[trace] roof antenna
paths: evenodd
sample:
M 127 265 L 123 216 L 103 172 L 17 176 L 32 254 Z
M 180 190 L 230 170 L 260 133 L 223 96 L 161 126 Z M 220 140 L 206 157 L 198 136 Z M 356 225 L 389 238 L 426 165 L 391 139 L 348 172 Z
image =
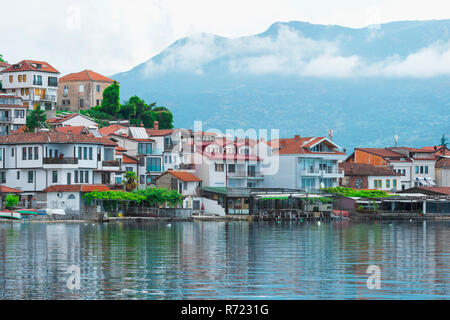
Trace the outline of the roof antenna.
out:
M 394 137 L 395 143 L 395 147 L 397 147 L 398 137 L 398 135 L 395 135 Z
M 333 140 L 333 129 L 329 129 L 328 131 L 328 135 L 331 141 Z

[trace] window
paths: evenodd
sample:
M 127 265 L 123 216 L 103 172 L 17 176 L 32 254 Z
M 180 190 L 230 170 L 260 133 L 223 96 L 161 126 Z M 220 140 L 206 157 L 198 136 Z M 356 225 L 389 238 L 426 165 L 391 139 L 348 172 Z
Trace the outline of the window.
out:
M 428 174 L 428 166 L 425 166 L 425 174 Z
M 126 167 L 126 172 L 134 172 L 133 169 L 133 167 Z
M 406 175 L 406 170 L 404 169 L 402 169 L 402 173 L 401 171 L 402 175 Z
M 33 78 L 33 84 L 36 85 L 42 85 L 42 76 L 40 75 L 34 75 Z
M 152 144 L 150 143 L 140 143 L 138 146 L 138 153 L 141 154 L 152 154 Z
M 0 183 L 6 183 L 6 172 L 0 172 Z
M 67 174 L 67 185 L 71 185 L 71 174 L 69 171 Z
M 147 171 L 161 171 L 161 158 L 149 158 L 151 157 L 147 158 Z
M 9 77 L 9 82 L 12 83 L 13 81 L 13 77 L 11 74 Z
M 24 88 L 21 88 L 21 94 L 23 97 L 25 93 Z
M 20 180 L 20 171 L 17 171 L 16 176 L 17 180 Z
M 34 177 L 33 171 L 28 171 L 28 183 L 33 183 L 33 179 Z
M 56 87 L 58 86 L 58 82 L 56 77 L 48 77 L 48 86 Z
M 235 171 L 235 164 L 228 164 L 228 172 L 230 173 L 234 173 Z
M 52 158 L 53 156 L 53 151 L 51 148 L 49 151 L 49 157 Z
M 85 173 L 85 183 L 89 183 L 89 171 L 86 170 Z
M 58 172 L 56 171 L 52 171 L 52 183 L 57 183 L 58 181 Z
M 396 189 L 397 187 L 397 179 L 393 179 L 393 188 Z
M 23 147 L 22 150 L 22 160 L 26 160 L 26 155 L 27 151 L 26 147 Z
M 415 166 L 415 173 L 418 174 L 419 172 L 419 166 Z
M 96 106 L 99 106 L 100 105 L 100 101 L 98 98 L 96 101 Z
M 16 149 L 12 148 L 11 149 L 11 157 L 14 157 L 14 150 Z
M 34 147 L 34 159 L 37 160 L 38 160 L 39 156 L 39 154 L 38 147 Z
M 80 183 L 84 183 L 84 171 L 80 171 L 79 173 Z
M 386 179 L 386 188 L 390 188 L 390 180 L 388 179 Z
M 420 166 L 420 173 L 423 174 L 424 172 L 424 167 L 422 166 Z
M 83 150 L 83 159 L 86 160 L 87 160 L 87 147 L 84 147 Z
M 25 112 L 24 110 L 20 110 L 20 118 L 24 118 Z
M 145 176 L 144 175 L 140 175 L 140 184 L 145 184 Z
M 183 182 L 183 190 L 187 190 L 187 184 L 188 186 L 187 182 Z
M 84 85 L 79 85 L 79 90 L 80 94 L 82 92 L 84 92 Z
M 22 82 L 22 75 L 19 75 L 18 78 L 18 82 Z
M 142 156 L 139 160 L 139 165 L 143 167 L 144 165 L 145 167 L 145 158 L 143 157 Z
M 82 147 L 78 147 L 78 159 L 82 159 Z
M 216 163 L 215 166 L 215 171 L 218 172 L 223 172 L 224 170 L 224 164 L 220 164 Z
M 100 85 L 97 85 L 96 88 L 97 92 L 100 92 Z M 98 101 L 98 100 L 97 99 L 97 101 Z
M 84 106 L 84 99 L 80 99 L 79 102 L 80 109 L 81 108 L 85 107 Z
M 78 175 L 78 171 L 75 171 L 74 174 L 74 182 L 77 183 L 79 182 Z
M 32 152 L 33 148 L 32 147 L 28 147 L 28 160 L 32 160 L 33 156 L 32 158 Z
M 89 147 L 89 160 L 93 160 L 93 151 L 92 147 Z
M 25 91 L 25 95 L 28 96 L 29 94 L 29 88 L 26 88 Z
M 27 76 L 25 75 L 23 75 L 23 82 L 26 82 L 27 80 Z

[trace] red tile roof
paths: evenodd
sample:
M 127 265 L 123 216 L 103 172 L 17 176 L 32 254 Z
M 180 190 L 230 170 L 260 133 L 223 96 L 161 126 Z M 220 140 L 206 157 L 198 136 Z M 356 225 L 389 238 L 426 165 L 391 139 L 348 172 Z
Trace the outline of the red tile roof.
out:
M 73 113 L 71 114 L 56 118 L 49 118 L 47 121 L 47 122 L 52 123 L 60 123 L 68 120 L 76 116 L 80 115 L 82 114 L 77 113 Z
M 349 163 L 345 162 L 339 164 L 339 168 L 344 170 L 345 176 L 401 176 L 401 174 L 393 171 L 393 169 L 384 167 L 369 165 L 371 164 L 353 163 Z
M 110 191 L 109 187 L 105 185 L 54 185 L 44 189 L 43 192 L 84 192 L 103 191 Z
M 197 182 L 201 181 L 201 179 L 189 172 L 185 171 L 178 171 L 168 170 L 162 174 L 156 179 L 158 179 L 164 175 L 166 174 L 170 174 L 177 178 L 178 179 L 185 182 Z
M 5 136 L 0 136 L 0 144 L 17 144 L 40 143 L 69 143 L 92 144 L 96 144 L 108 146 L 117 146 L 117 144 L 110 140 L 104 137 L 100 138 L 95 137 L 90 135 L 82 135 L 68 134 L 60 132 L 53 130 L 55 131 L 34 132 L 30 132 L 18 133 L 14 132 L 9 135 Z
M 258 156 L 250 154 L 221 154 L 207 153 L 203 153 L 201 154 L 211 159 L 218 160 L 234 160 L 241 161 L 245 160 L 252 161 L 259 161 L 261 160 Z
M 10 66 L 11 65 L 5 62 L 0 61 L 0 67 L 5 67 L 5 68 Z
M 442 158 L 438 160 L 435 165 L 435 168 L 450 168 L 450 158 Z
M 107 136 L 114 133 L 120 129 L 124 128 L 125 129 L 126 127 L 116 124 L 115 124 L 105 127 L 101 128 L 97 131 L 102 135 Z
M 172 134 L 174 131 L 174 129 L 157 129 L 159 130 L 151 129 L 146 129 L 148 135 L 151 136 L 164 136 Z
M 420 192 L 420 190 L 429 191 L 442 195 L 450 195 L 450 187 L 432 187 L 420 186 L 416 186 L 414 187 L 406 190 L 408 191 L 412 191 L 417 190 Z
M 355 148 L 355 150 L 358 150 L 377 155 L 384 158 L 408 158 L 406 155 L 390 150 L 386 148 Z
M 16 189 L 5 186 L 0 186 L 0 193 L 19 193 L 23 192 L 23 191 Z
M 324 137 L 298 137 L 292 138 L 272 140 L 267 143 L 273 148 L 275 148 L 276 143 L 279 143 L 278 150 L 274 149 L 274 152 L 281 155 L 302 154 L 328 154 L 345 155 L 345 153 L 336 150 L 329 152 L 313 152 L 308 149 L 321 141 L 325 140 L 325 143 L 334 146 L 334 143 L 330 142 Z
M 124 152 L 128 150 L 120 146 L 117 146 L 115 150 L 120 152 Z
M 84 126 L 62 126 L 64 127 L 59 127 L 55 129 L 55 130 L 66 134 L 71 132 L 73 134 L 78 135 L 82 134 L 84 130 L 86 130 Z
M 83 70 L 83 71 L 76 73 L 72 73 L 59 78 L 59 82 L 64 82 L 83 81 L 87 81 L 106 82 L 111 83 L 115 81 L 112 79 L 95 72 L 91 70 Z
M 139 162 L 138 160 L 126 154 L 122 154 L 123 158 L 122 161 L 123 163 L 134 164 L 138 164 Z
M 42 72 L 55 73 L 59 74 L 60 72 L 53 67 L 51 65 L 44 61 L 27 60 L 23 60 L 15 64 L 13 64 L 2 71 L 3 73 L 8 72 L 13 72 L 32 71 L 38 71 Z M 33 64 L 39 64 L 41 65 L 41 69 L 36 68 Z

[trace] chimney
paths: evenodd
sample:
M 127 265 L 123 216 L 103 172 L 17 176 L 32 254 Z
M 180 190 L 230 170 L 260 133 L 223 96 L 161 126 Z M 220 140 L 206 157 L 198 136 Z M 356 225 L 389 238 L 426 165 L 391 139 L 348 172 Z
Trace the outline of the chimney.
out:
M 294 137 L 295 141 L 299 141 L 300 139 L 300 135 L 295 135 Z
M 156 130 L 160 129 L 159 128 L 159 122 L 158 121 L 154 121 L 153 125 L 153 129 Z
M 140 127 L 144 127 L 144 124 L 142 123 L 141 122 Z

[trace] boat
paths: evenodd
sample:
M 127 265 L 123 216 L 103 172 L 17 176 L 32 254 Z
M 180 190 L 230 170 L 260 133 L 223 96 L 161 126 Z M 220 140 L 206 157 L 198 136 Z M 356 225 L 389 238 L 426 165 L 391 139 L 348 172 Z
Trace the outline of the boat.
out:
M 0 211 L 0 218 L 13 219 L 19 220 L 23 218 L 22 217 L 20 213 L 13 211 Z
M 349 211 L 337 210 L 333 210 L 331 214 L 331 218 L 345 219 L 349 219 L 350 215 L 350 213 Z
M 30 209 L 19 209 L 21 210 L 17 210 L 14 212 L 20 213 L 22 215 L 41 215 L 36 211 L 38 210 Z

